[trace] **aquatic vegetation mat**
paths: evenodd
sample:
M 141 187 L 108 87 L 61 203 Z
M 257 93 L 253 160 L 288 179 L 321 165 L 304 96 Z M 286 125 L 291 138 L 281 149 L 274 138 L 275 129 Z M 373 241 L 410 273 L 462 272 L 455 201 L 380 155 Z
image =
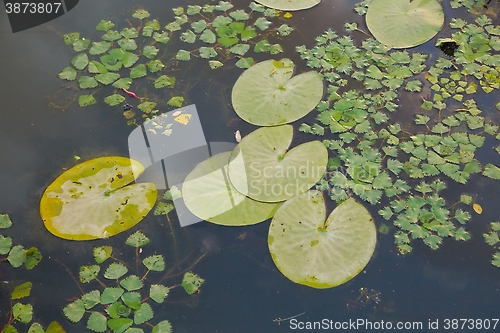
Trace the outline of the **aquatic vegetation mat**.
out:
M 153 183 L 128 184 L 135 180 L 135 176 L 140 175 L 145 168 L 138 162 L 124 157 L 110 156 L 93 159 L 79 164 L 60 175 L 45 191 L 40 202 L 40 214 L 47 229 L 53 234 L 59 237 L 72 240 L 87 240 L 110 237 L 131 228 L 143 219 L 153 207 L 156 201 L 157 191 Z
M 210 69 L 216 70 L 229 62 L 240 68 L 248 68 L 254 64 L 253 54 L 269 53 L 274 55 L 284 52 L 281 44 L 269 42 L 288 35 L 294 30 L 291 26 L 278 20 L 281 12 L 253 2 L 246 8 L 237 9 L 230 2 L 222 1 L 214 5 L 191 5 L 173 8 L 175 19 L 164 26 L 156 19 L 151 19 L 151 14 L 143 9 L 136 10 L 128 21 L 131 26 L 120 29 L 110 20 L 100 20 L 95 29 L 103 33 L 99 42 L 82 37 L 78 31 L 63 35 L 64 42 L 77 53 L 71 60 L 71 66 L 64 67 L 58 77 L 64 80 L 77 82 L 75 89 L 80 90 L 69 104 L 59 105 L 53 101 L 53 105 L 64 109 L 77 99 L 80 107 L 87 107 L 95 104 L 101 99 L 109 106 L 121 106 L 128 124 L 134 124 L 141 119 L 151 119 L 163 109 L 171 106 L 180 107 L 186 103 L 184 94 L 192 88 L 189 84 L 177 82 L 174 73 L 183 68 L 181 64 L 194 59 L 205 60 Z M 174 39 L 186 45 L 172 53 L 169 49 Z M 104 90 L 107 96 L 100 97 Z
M 322 193 L 318 191 L 309 191 L 298 195 L 284 203 L 277 211 L 270 225 L 268 241 L 269 247 L 273 260 L 280 271 L 287 277 L 297 283 L 317 288 L 331 288 L 344 283 L 356 276 L 366 265 L 373 254 L 376 243 L 376 228 L 372 217 L 363 205 L 351 198 L 338 205 L 327 218 L 325 204 Z
M 379 42 L 391 48 L 407 48 L 419 45 L 424 43 L 433 37 L 440 31 L 444 21 L 444 14 L 440 3 L 436 0 L 374 0 L 369 6 L 366 15 L 366 22 L 370 31 Z
M 293 136 L 293 128 L 290 124 L 281 126 L 260 128 L 244 137 L 233 152 L 229 163 L 228 172 L 229 178 L 233 186 L 241 193 L 246 195 L 255 200 L 267 202 L 277 202 L 289 199 L 298 194 L 306 191 L 316 183 L 322 176 L 326 168 L 328 158 L 326 149 L 322 143 L 318 141 L 307 142 L 288 150 Z
M 268 7 L 277 9 L 282 10 L 287 10 L 291 11 L 307 9 L 319 4 L 322 0 L 258 0 L 257 2 L 262 4 Z

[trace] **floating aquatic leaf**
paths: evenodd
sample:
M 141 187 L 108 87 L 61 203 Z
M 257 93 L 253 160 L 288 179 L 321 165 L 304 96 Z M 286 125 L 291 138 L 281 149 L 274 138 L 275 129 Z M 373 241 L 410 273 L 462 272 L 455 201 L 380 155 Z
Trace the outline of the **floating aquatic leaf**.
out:
M 81 299 L 77 299 L 77 300 L 71 303 L 70 303 L 63 308 L 63 312 L 66 317 L 69 320 L 74 323 L 76 323 L 80 321 L 85 313 L 85 307 L 82 300 Z
M 72 65 L 76 67 L 75 68 L 79 70 L 83 70 L 87 65 L 89 62 L 89 60 L 87 54 L 83 53 L 81 54 L 79 54 L 72 59 L 71 62 Z
M 234 226 L 237 225 L 249 225 L 261 222 L 266 220 L 273 216 L 279 204 L 272 204 L 256 201 L 247 197 L 236 190 L 228 180 L 227 169 L 231 152 L 227 152 L 215 155 L 197 165 L 193 171 L 188 175 L 183 183 L 183 198 L 187 208 L 195 215 L 204 220 L 217 224 Z
M 156 189 L 153 183 L 143 183 L 126 186 L 145 170 L 138 162 L 122 157 L 111 156 L 93 159 L 82 163 L 66 171 L 60 176 L 45 190 L 40 203 L 40 213 L 47 229 L 56 236 L 67 239 L 78 240 L 85 240 L 109 237 L 128 229 L 142 220 L 152 208 L 156 200 Z
M 17 268 L 21 266 L 25 262 L 26 258 L 26 251 L 22 245 L 17 245 L 13 247 L 12 248 L 7 256 L 7 260 L 8 260 L 12 267 Z
M 329 288 L 337 286 L 351 279 L 361 271 L 368 262 L 374 251 L 376 240 L 376 230 L 373 220 L 367 210 L 352 198 L 339 205 L 325 221 L 326 208 L 321 192 L 315 191 L 310 191 L 296 196 L 286 202 L 277 212 L 271 223 L 268 240 L 269 248 L 276 266 L 287 277 L 295 282 L 317 288 Z M 336 267 L 340 269 L 331 269 Z
M 190 60 L 190 52 L 181 49 L 181 50 L 178 51 L 176 55 L 176 59 L 179 60 L 186 61 Z
M 141 19 L 141 20 L 150 16 L 150 13 L 147 11 L 143 9 L 137 9 L 132 15 L 132 17 L 136 18 Z
M 7 254 L 11 250 L 12 244 L 12 239 L 9 237 L 7 237 L 0 235 L 0 255 Z
M 131 275 L 126 278 L 121 280 L 120 283 L 120 285 L 128 291 L 132 291 L 141 289 L 143 285 L 142 281 L 135 275 Z
M 223 66 L 223 63 L 217 60 L 209 60 L 209 65 L 211 69 L 215 69 L 219 68 Z
M 129 318 L 115 318 L 107 321 L 107 325 L 113 332 L 120 333 L 127 331 L 128 328 L 133 324 L 133 320 Z
M 143 77 L 147 75 L 146 65 L 142 64 L 139 65 L 133 68 L 132 69 L 130 73 L 130 78 L 133 79 Z
M 242 41 L 247 41 L 257 36 L 257 33 L 254 28 L 248 26 L 242 31 L 240 36 Z
M 11 296 L 11 300 L 15 300 L 30 296 L 32 285 L 33 284 L 29 281 L 25 282 L 20 285 L 16 286 L 12 292 Z
M 112 252 L 112 247 L 110 246 L 101 246 L 93 248 L 93 252 L 95 261 L 99 264 L 103 262 L 109 258 L 111 256 Z
M 313 7 L 318 4 L 322 0 L 297 0 L 293 1 L 287 0 L 258 0 L 257 2 L 265 6 L 276 9 L 287 11 L 294 11 L 301 10 Z M 251 8 L 254 10 L 256 9 Z
M 30 322 L 32 320 L 33 316 L 33 306 L 30 304 L 28 304 L 17 303 L 12 306 L 12 313 L 13 319 L 22 323 L 26 324 Z
M 303 73 L 292 78 L 294 66 L 293 62 L 287 58 L 280 61 L 270 60 L 259 63 L 246 70 L 238 79 L 233 88 L 232 95 L 233 106 L 237 114 L 246 121 L 256 125 L 265 126 L 271 126 L 295 121 L 309 112 L 321 99 L 323 92 L 323 84 L 319 75 L 314 72 Z
M 96 265 L 92 265 L 88 266 L 82 266 L 80 267 L 79 276 L 81 282 L 83 283 L 87 283 L 95 279 L 97 276 L 100 270 L 100 266 Z
M 110 304 L 115 302 L 116 301 L 123 295 L 124 291 L 123 289 L 114 287 L 108 287 L 103 290 L 101 297 L 101 304 Z
M 256 200 L 267 202 L 277 202 L 285 200 L 312 187 L 323 176 L 328 160 L 327 152 L 325 146 L 320 141 L 313 141 L 302 144 L 287 152 L 293 137 L 293 129 L 289 124 L 277 127 L 261 128 L 244 137 L 232 154 L 228 170 L 229 178 L 233 186 L 240 192 Z
M 131 308 L 136 310 L 140 308 L 141 302 L 141 296 L 139 292 L 127 292 L 123 294 L 121 298 L 124 303 Z
M 154 85 L 157 89 L 166 87 L 171 88 L 173 88 L 175 84 L 176 80 L 175 77 L 170 77 L 166 75 L 162 75 L 155 80 Z
M 207 59 L 216 57 L 218 55 L 214 48 L 210 47 L 200 47 L 199 51 L 201 59 L 202 58 Z
M 96 30 L 101 31 L 107 31 L 114 27 L 115 25 L 115 24 L 108 20 L 101 20 L 97 26 L 96 25 Z
M 474 211 L 478 214 L 482 214 L 482 212 L 483 210 L 481 205 L 477 203 L 474 203 L 473 206 L 472 205 Z
M 366 14 L 366 21 L 368 28 L 377 40 L 391 48 L 406 48 L 420 45 L 435 36 L 441 28 L 444 22 L 444 17 L 443 10 L 440 4 L 437 0 L 414 0 L 410 2 L 409 0 L 374 0 L 370 5 Z
M 165 264 L 164 259 L 162 255 L 153 255 L 147 257 L 142 261 L 148 270 L 157 271 L 163 271 L 165 268 Z
M 191 295 L 192 294 L 196 293 L 199 289 L 204 280 L 196 274 L 195 274 L 191 272 L 186 272 L 184 275 L 182 282 L 182 285 L 187 294 Z
M 68 33 L 63 35 L 63 39 L 66 45 L 70 45 L 79 40 L 80 36 L 80 33 L 78 32 L 71 32 L 73 33 Z
M 79 106 L 82 107 L 89 106 L 95 104 L 96 102 L 95 98 L 91 95 L 80 95 L 79 98 Z
M 494 165 L 490 163 L 486 164 L 483 171 L 483 175 L 496 180 L 500 180 L 500 168 L 495 165 Z
M 211 30 L 207 29 L 203 31 L 204 32 L 200 35 L 199 39 L 206 43 L 212 44 L 216 42 L 216 36 Z
M 94 77 L 84 76 L 80 76 L 78 80 L 80 89 L 81 88 L 84 89 L 94 88 L 98 86 L 98 83 Z
M 153 312 L 151 306 L 147 303 L 142 303 L 140 307 L 140 308 L 135 311 L 134 312 L 134 324 L 139 325 L 144 323 L 148 321 L 153 318 Z
M 90 309 L 100 303 L 100 293 L 98 290 L 94 290 L 90 292 L 85 294 L 81 297 L 81 299 L 84 304 L 85 309 Z
M 162 303 L 169 293 L 169 288 L 163 285 L 156 284 L 152 284 L 150 288 L 149 297 L 154 301 L 157 303 Z
M 94 42 L 89 50 L 89 54 L 94 55 L 102 54 L 106 52 L 111 47 L 111 43 L 109 42 L 104 41 L 102 42 Z
M 100 333 L 105 332 L 107 328 L 106 326 L 107 318 L 102 314 L 98 312 L 92 312 L 89 317 L 87 321 L 87 325 L 86 327 L 91 331 Z
M 136 231 L 136 232 L 132 234 L 127 238 L 126 243 L 126 244 L 130 246 L 137 247 L 135 248 L 141 247 L 149 243 L 150 242 L 149 238 L 145 236 L 142 232 L 138 231 Z
M 152 331 L 150 332 L 155 333 L 172 333 L 172 327 L 169 321 L 167 320 L 163 320 L 153 327 Z

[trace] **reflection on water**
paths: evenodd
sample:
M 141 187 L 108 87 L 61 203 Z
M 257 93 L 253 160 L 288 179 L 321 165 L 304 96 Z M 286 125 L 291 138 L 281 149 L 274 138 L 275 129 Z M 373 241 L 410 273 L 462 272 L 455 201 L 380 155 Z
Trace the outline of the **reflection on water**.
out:
M 346 284 L 330 290 L 314 290 L 291 282 L 280 274 L 273 264 L 267 248 L 267 222 L 252 227 L 230 228 L 202 223 L 186 228 L 175 228 L 175 242 L 166 217 L 149 216 L 132 231 L 140 229 L 151 238 L 154 250 L 167 256 L 167 267 L 189 255 L 188 267 L 202 257 L 192 270 L 207 280 L 195 298 L 173 299 L 159 310 L 154 319 L 171 319 L 176 332 L 249 332 L 284 332 L 290 330 L 286 322 L 277 325 L 273 320 L 304 312 L 302 320 L 374 318 L 388 320 L 419 320 L 425 322 L 430 318 L 493 318 L 498 315 L 498 270 L 489 264 L 489 249 L 482 241 L 481 236 L 489 222 L 497 219 L 496 201 L 497 187 L 483 178 L 472 176 L 467 188 L 450 183 L 445 195 L 450 196 L 466 191 L 478 199 L 485 211 L 469 225 L 473 239 L 466 243 L 445 242 L 442 249 L 435 251 L 417 245 L 412 254 L 404 257 L 398 256 L 391 235 L 380 235 L 376 254 L 362 273 Z M 89 151 L 89 157 L 113 154 L 128 156 L 127 138 L 132 128 L 126 126 L 120 109 L 110 108 L 102 103 L 83 109 L 74 104 L 62 112 L 48 106 L 48 99 L 61 89 L 61 82 L 55 75 L 70 62 L 74 52 L 61 41 L 62 33 L 77 31 L 92 39 L 100 36 L 93 28 L 102 19 L 111 19 L 123 26 L 137 3 L 129 0 L 86 0 L 62 17 L 45 25 L 12 35 L 4 13 L 0 13 L 0 69 L 2 84 L 0 91 L 1 108 L 0 135 L 0 212 L 10 214 L 14 224 L 10 234 L 16 243 L 38 247 L 45 258 L 33 271 L 5 269 L 4 263 L 0 263 L 0 279 L 28 280 L 37 281 L 33 291 L 36 319 L 46 325 L 53 320 L 59 320 L 69 332 L 84 332 L 83 328 L 69 324 L 60 311 L 69 298 L 80 293 L 61 262 L 74 272 L 92 260 L 91 248 L 101 245 L 114 245 L 117 251 L 128 251 L 121 246 L 128 234 L 91 242 L 76 243 L 55 238 L 45 230 L 37 214 L 39 198 L 43 190 L 63 169 L 74 165 L 71 158 L 75 153 L 86 159 L 84 152 Z M 225 141 L 234 143 L 234 132 L 238 128 L 244 136 L 254 130 L 253 126 L 237 120 L 230 106 L 230 89 L 242 70 L 238 69 L 214 72 L 205 66 L 194 66 L 176 76 L 187 85 L 189 102 L 197 105 L 207 142 Z M 361 29 L 366 29 L 363 20 L 351 10 L 356 0 L 324 1 L 319 6 L 303 13 L 294 13 L 291 23 L 298 29 L 296 36 L 282 42 L 286 53 L 298 66 L 297 72 L 305 70 L 305 65 L 293 50 L 295 45 L 313 46 L 315 37 L 329 27 L 342 33 L 343 22 L 357 22 Z M 362 287 L 381 291 L 384 301 L 391 302 L 394 312 L 375 312 L 371 309 L 350 310 L 345 306 Z M 409 126 L 420 103 L 420 96 L 403 92 L 395 120 Z M 162 1 L 145 1 L 140 4 L 162 22 L 168 22 L 172 17 L 170 8 L 188 3 L 178 0 L 166 3 Z M 492 94 L 478 100 L 479 107 L 498 122 L 499 116 L 492 106 L 497 96 Z M 487 149 L 499 143 L 490 140 L 478 153 L 478 158 L 500 164 L 500 156 L 491 156 Z M 431 42 L 414 50 L 438 56 L 440 51 Z M 5 319 L 5 298 L 0 298 L 0 320 Z M 353 38 L 365 38 L 362 34 L 355 32 Z M 442 31 L 438 37 L 449 35 L 449 31 Z M 296 142 L 306 137 L 299 133 Z M 316 116 L 312 114 L 305 118 L 311 120 Z M 2 284 L 1 297 L 6 295 Z M 178 222 L 171 216 L 173 226 Z

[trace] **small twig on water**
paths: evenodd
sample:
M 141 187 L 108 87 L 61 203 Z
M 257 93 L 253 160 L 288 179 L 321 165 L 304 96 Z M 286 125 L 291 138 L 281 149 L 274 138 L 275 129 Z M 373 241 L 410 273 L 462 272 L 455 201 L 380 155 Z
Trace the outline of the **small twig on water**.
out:
M 283 319 L 279 317 L 273 320 L 273 322 L 277 322 L 279 326 L 282 321 L 287 321 L 293 319 L 302 315 L 306 313 L 304 312 L 301 313 L 287 318 L 285 318 Z

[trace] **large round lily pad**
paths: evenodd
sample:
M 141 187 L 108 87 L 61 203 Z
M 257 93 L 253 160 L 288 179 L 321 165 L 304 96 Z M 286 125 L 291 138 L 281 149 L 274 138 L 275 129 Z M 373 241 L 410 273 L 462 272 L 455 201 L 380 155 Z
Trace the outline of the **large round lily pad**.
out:
M 40 213 L 46 227 L 52 234 L 65 239 L 76 240 L 87 240 L 110 237 L 128 229 L 140 222 L 148 213 L 156 202 L 157 192 L 155 185 L 151 183 L 143 183 L 125 186 L 135 180 L 134 175 L 139 175 L 144 171 L 144 167 L 138 162 L 124 157 L 110 156 L 93 159 L 79 164 L 63 173 L 45 190 L 40 203 Z
M 321 2 L 321 0 L 256 0 L 256 2 L 260 3 L 268 7 L 281 10 L 292 11 L 301 10 L 313 7 Z
M 188 209 L 195 215 L 204 220 L 217 224 L 231 226 L 242 226 L 255 224 L 266 220 L 272 217 L 281 203 L 268 203 L 256 201 L 240 193 L 230 184 L 227 173 L 227 168 L 231 152 L 225 152 L 213 156 L 197 165 L 193 170 L 186 178 L 183 184 L 183 198 Z
M 308 191 L 285 202 L 277 211 L 270 225 L 268 240 L 269 248 L 273 259 L 277 267 L 286 277 L 295 282 L 316 288 L 331 288 L 347 282 L 354 277 L 366 266 L 373 254 L 376 243 L 376 230 L 372 217 L 363 205 L 351 198 L 337 206 L 325 222 L 325 205 L 322 193 L 318 191 Z
M 261 62 L 251 67 L 241 74 L 234 86 L 232 92 L 232 104 L 237 114 L 244 120 L 252 124 L 263 126 L 273 126 L 292 122 L 306 115 L 319 103 L 323 95 L 323 80 L 317 72 L 307 72 L 292 77 L 294 70 L 294 63 L 288 59 L 270 60 Z
M 259 128 L 243 138 L 233 152 L 229 164 L 229 178 L 232 184 L 239 192 L 259 201 L 270 202 L 277 202 L 286 200 L 298 194 L 306 191 L 322 178 L 325 172 L 328 159 L 328 154 L 324 144 L 319 141 L 313 141 L 301 144 L 288 151 L 293 135 L 293 128 L 290 124 L 281 126 Z
M 396 0 L 374 0 L 369 7 L 366 16 L 366 22 L 370 31 L 378 41 L 392 48 L 404 48 L 413 47 L 424 43 L 436 35 L 440 30 L 444 22 L 444 15 L 442 7 L 437 0 Z

